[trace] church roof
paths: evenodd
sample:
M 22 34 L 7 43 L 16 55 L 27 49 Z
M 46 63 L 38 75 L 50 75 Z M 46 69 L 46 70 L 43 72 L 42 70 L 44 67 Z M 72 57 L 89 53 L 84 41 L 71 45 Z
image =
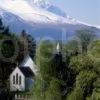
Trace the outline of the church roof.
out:
M 31 59 L 31 58 L 28 54 L 24 56 L 23 61 L 18 65 L 22 66 L 29 60 L 27 59 Z
M 28 67 L 21 67 L 23 66 L 19 67 L 19 68 L 24 75 L 26 77 L 30 77 L 34 76 L 34 74 L 32 70 L 27 66 Z

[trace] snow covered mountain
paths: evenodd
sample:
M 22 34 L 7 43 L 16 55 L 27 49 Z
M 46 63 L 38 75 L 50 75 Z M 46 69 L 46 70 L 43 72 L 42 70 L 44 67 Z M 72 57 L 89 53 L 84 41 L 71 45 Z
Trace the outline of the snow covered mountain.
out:
M 30 22 L 45 23 L 58 23 L 56 24 L 61 23 L 74 23 L 72 24 L 76 23 L 74 24 L 78 23 L 78 22 L 72 19 L 72 21 L 70 18 L 70 20 L 64 17 L 61 16 L 63 15 L 60 16 L 48 11 L 48 10 L 45 9 L 50 8 L 46 5 L 48 4 L 43 2 L 45 1 L 43 0 L 4 0 L 2 4 L 0 6 L 7 11 L 12 13 L 18 16 L 26 21 Z M 44 10 L 43 5 L 44 4 L 45 8 Z
M 46 0 L 29 0 L 28 3 L 32 6 L 36 6 L 40 8 L 44 9 L 55 14 L 65 17 L 67 17 L 66 13 L 63 11 L 58 7 L 50 3 Z
M 4 1 L 0 1 L 0 16 L 3 20 L 6 25 L 9 25 L 11 31 L 19 33 L 24 29 L 28 31 L 27 32 L 31 34 L 35 37 L 39 38 L 43 37 L 47 37 L 51 38 L 52 37 L 55 39 L 62 39 L 63 37 L 63 30 L 65 29 L 67 32 L 67 36 L 68 38 L 73 36 L 75 32 L 75 30 L 82 28 L 91 28 L 91 29 L 96 31 L 97 33 L 100 32 L 100 30 L 95 27 L 91 26 L 87 24 L 85 24 L 79 21 L 72 18 L 67 17 L 67 15 L 62 11 L 58 8 L 51 4 L 50 4 L 44 0 L 2 0 Z

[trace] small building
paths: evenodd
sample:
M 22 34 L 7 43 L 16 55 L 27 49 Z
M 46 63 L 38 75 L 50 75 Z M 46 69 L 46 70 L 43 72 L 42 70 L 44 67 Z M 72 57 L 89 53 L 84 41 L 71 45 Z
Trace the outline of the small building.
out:
M 12 73 L 11 72 L 10 79 L 10 91 L 23 91 L 28 90 L 31 86 L 34 80 L 33 79 L 34 74 L 30 68 L 28 67 L 16 67 Z
M 29 55 L 27 55 L 19 66 L 16 67 L 10 75 L 10 91 L 25 91 L 29 89 L 32 85 L 34 81 L 33 78 L 37 73 L 37 69 L 35 64 Z

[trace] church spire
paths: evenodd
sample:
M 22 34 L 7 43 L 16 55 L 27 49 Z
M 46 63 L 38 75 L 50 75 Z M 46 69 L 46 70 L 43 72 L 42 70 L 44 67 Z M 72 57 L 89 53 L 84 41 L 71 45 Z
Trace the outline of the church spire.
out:
M 56 49 L 57 53 L 60 53 L 61 51 L 60 44 L 58 42 L 57 45 Z

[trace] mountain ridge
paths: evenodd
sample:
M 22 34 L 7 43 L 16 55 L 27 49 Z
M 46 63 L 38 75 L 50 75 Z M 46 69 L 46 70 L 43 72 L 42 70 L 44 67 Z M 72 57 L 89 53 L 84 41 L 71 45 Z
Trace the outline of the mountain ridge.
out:
M 26 29 L 28 33 L 32 34 L 34 36 L 39 38 L 44 37 L 54 37 L 56 39 L 61 39 L 63 33 L 63 29 L 65 29 L 67 31 L 68 35 L 67 37 L 72 37 L 75 33 L 75 31 L 81 28 L 86 28 L 91 29 L 96 31 L 99 36 L 99 29 L 93 26 L 79 21 L 72 18 L 67 18 L 62 15 L 58 15 L 48 11 L 46 7 L 46 9 L 39 7 L 31 5 L 26 1 L 28 0 L 5 0 L 3 4 L 0 4 L 0 9 L 1 7 L 0 14 L 0 15 L 6 25 L 7 24 L 9 26 L 11 31 L 14 32 L 19 33 L 22 31 L 20 30 Z M 29 0 L 31 1 L 33 0 Z M 23 7 L 22 5 L 23 3 Z

